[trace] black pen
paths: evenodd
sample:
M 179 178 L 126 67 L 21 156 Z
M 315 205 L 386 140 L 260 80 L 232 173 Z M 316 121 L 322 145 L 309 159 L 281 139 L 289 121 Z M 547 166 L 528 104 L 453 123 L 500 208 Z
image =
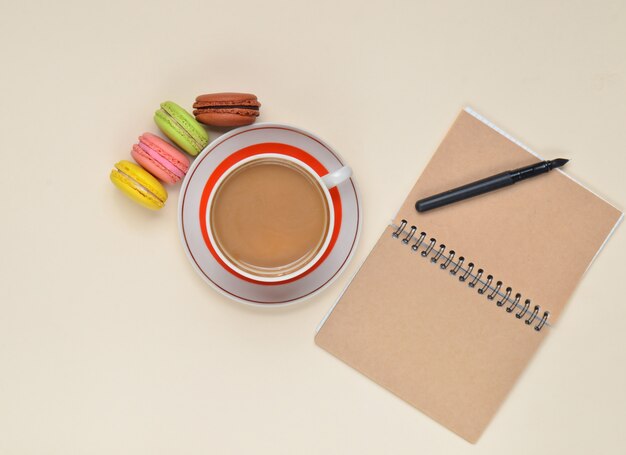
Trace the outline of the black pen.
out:
M 544 161 L 528 166 L 505 172 L 452 189 L 420 200 L 416 202 L 415 207 L 418 212 L 423 212 L 459 201 L 488 192 L 511 185 L 519 181 L 527 179 L 550 171 L 555 168 L 561 167 L 570 160 L 560 158 L 554 160 Z

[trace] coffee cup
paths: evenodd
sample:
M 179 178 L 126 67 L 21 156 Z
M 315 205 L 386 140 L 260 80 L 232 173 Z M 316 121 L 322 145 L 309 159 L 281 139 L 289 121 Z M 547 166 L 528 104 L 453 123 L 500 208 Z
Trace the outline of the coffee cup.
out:
M 336 222 L 334 201 L 329 190 L 349 179 L 353 172 L 346 166 L 321 176 L 306 163 L 292 156 L 278 153 L 262 153 L 239 160 L 226 169 L 216 182 L 209 195 L 207 207 L 208 240 L 223 264 L 234 273 L 250 280 L 264 284 L 275 284 L 296 279 L 312 269 L 324 256 L 338 227 Z

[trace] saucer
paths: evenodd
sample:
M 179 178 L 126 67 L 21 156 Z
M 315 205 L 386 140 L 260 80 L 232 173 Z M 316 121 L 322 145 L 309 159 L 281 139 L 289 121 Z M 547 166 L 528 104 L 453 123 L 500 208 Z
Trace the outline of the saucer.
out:
M 343 271 L 353 256 L 361 231 L 362 211 L 354 176 L 337 186 L 341 209 L 341 222 L 335 243 L 323 261 L 304 276 L 283 283 L 263 284 L 236 275 L 222 265 L 208 247 L 202 232 L 202 213 L 206 212 L 202 195 L 212 174 L 225 160 L 244 149 L 261 148 L 268 152 L 279 149 L 283 145 L 297 149 L 330 173 L 346 165 L 344 161 L 328 145 L 311 133 L 287 125 L 268 123 L 260 123 L 255 125 L 239 128 L 221 136 L 208 145 L 192 164 L 182 184 L 178 208 L 179 233 L 183 247 L 193 267 L 207 283 L 223 295 L 243 303 L 266 306 L 278 306 L 290 304 L 310 298 L 331 284 Z

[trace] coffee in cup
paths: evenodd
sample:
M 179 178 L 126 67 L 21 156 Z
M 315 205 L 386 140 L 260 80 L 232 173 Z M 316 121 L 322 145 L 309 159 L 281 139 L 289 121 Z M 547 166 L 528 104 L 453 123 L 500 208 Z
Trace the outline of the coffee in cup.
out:
M 330 183 L 326 182 L 306 164 L 292 157 L 276 154 L 262 154 L 241 161 L 226 172 L 217 183 L 209 201 L 209 213 L 210 237 L 219 255 L 234 271 L 253 279 L 263 281 L 281 281 L 297 276 L 310 268 L 321 256 L 329 243 L 334 223 L 333 203 L 328 189 L 351 175 L 349 168 L 341 168 L 341 175 L 334 173 Z

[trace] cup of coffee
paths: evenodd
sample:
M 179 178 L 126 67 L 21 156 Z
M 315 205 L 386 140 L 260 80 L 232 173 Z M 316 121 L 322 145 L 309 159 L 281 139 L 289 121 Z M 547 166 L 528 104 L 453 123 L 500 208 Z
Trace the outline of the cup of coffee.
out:
M 240 160 L 227 169 L 219 178 L 213 187 L 208 199 L 207 209 L 209 242 L 223 263 L 233 272 L 251 280 L 267 284 L 278 283 L 299 277 L 319 262 L 327 250 L 336 229 L 334 204 L 329 190 L 350 178 L 353 171 L 347 166 L 322 176 L 304 162 L 294 157 L 277 153 L 262 153 Z

